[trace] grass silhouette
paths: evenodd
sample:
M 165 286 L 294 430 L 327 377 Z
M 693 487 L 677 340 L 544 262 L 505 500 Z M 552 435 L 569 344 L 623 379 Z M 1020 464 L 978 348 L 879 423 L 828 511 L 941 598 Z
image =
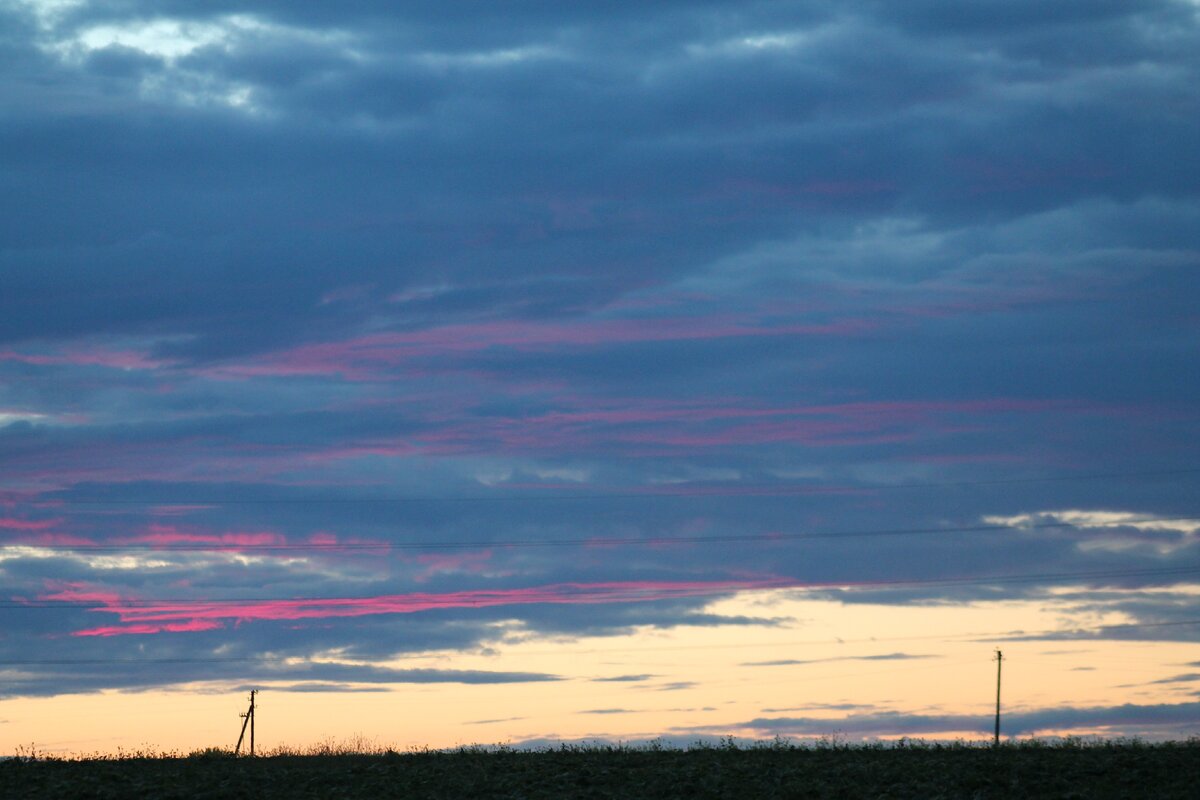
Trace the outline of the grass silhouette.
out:
M 1193 798 L 1200 783 L 1200 739 L 1163 743 L 1067 740 L 1010 742 L 993 749 L 974 742 L 936 743 L 917 741 L 860 745 L 831 740 L 799 745 L 784 740 L 741 747 L 731 739 L 682 749 L 660 745 L 566 745 L 538 750 L 521 750 L 503 746 L 398 752 L 360 738 L 341 742 L 329 741 L 299 750 L 280 748 L 256 757 L 235 757 L 230 750 L 210 748 L 186 754 L 125 751 L 106 757 L 56 758 L 28 754 L 0 763 L 0 798 L 86 797 L 91 798 L 325 798 L 835 798 Z

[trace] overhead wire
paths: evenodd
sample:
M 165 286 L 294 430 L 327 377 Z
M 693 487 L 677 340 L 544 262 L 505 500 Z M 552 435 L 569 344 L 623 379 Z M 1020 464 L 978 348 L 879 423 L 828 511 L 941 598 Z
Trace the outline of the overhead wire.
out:
M 44 599 L 0 601 L 0 609 L 17 610 L 84 608 L 116 612 L 158 608 L 181 611 L 247 604 L 291 604 L 297 606 L 327 606 L 353 608 L 352 604 L 411 598 L 422 606 L 417 609 L 486 607 L 521 604 L 583 602 L 608 603 L 612 602 L 677 599 L 718 595 L 744 591 L 788 590 L 799 591 L 869 590 L 932 586 L 986 585 L 1008 583 L 1100 580 L 1131 577 L 1179 577 L 1200 573 L 1200 563 L 1161 568 L 1115 569 L 1074 572 L 1051 572 L 933 578 L 829 580 L 817 581 L 779 580 L 708 586 L 593 586 L 565 583 L 553 585 L 568 590 L 559 594 L 509 600 L 501 594 L 505 589 L 478 590 L 474 599 L 466 596 L 450 597 L 422 593 L 406 592 L 359 597 L 243 597 L 233 598 L 62 600 Z
M 1012 485 L 1118 479 L 1153 478 L 1200 474 L 1200 468 L 1105 472 L 1021 478 L 1005 478 L 956 481 L 852 485 L 815 484 L 797 485 L 764 484 L 748 486 L 701 484 L 661 484 L 632 491 L 595 491 L 558 494 L 558 487 L 519 487 L 520 494 L 456 495 L 368 495 L 311 497 L 145 497 L 141 498 L 62 496 L 22 501 L 27 503 L 61 506 L 187 506 L 384 504 L 414 502 L 427 503 L 459 503 L 575 501 L 612 499 L 721 497 L 750 496 L 793 496 L 831 491 L 854 492 L 906 490 Z
M 451 541 L 389 541 L 241 543 L 230 541 L 179 542 L 78 543 L 15 541 L 0 543 L 0 548 L 32 548 L 55 551 L 94 552 L 202 552 L 225 553 L 260 552 L 342 552 L 400 550 L 504 549 L 551 547 L 595 547 L 763 542 L 768 543 L 788 541 L 965 534 L 1058 529 L 1083 529 L 1098 530 L 1152 524 L 1200 522 L 1200 516 L 1173 516 L 1169 517 L 1144 517 L 1118 522 L 1106 522 L 1088 526 L 1076 521 L 1041 522 L 1025 524 L 1000 524 L 889 529 L 863 529 L 843 531 L 810 531 L 790 533 L 689 535 L 685 536 L 611 537 L 531 539 L 482 539 Z
M 1001 532 L 1012 530 L 1077 529 L 1083 527 L 1073 522 L 1045 522 L 1022 525 L 985 525 L 949 527 L 670 537 L 617 537 L 507 540 L 386 542 L 239 544 L 225 542 L 173 543 L 74 544 L 19 542 L 0 544 L 0 548 L 17 547 L 85 552 L 166 551 L 237 552 L 310 551 L 316 552 L 442 549 L 551 547 L 777 542 L 781 541 Z M 54 504 L 141 506 L 180 505 L 226 506 L 235 505 L 293 505 L 433 502 L 560 501 L 718 496 L 793 496 L 831 489 L 859 491 L 960 487 L 1200 474 L 1200 468 L 978 481 L 838 487 L 704 487 L 688 490 L 659 489 L 632 493 L 536 494 L 493 496 L 413 496 L 333 498 L 267 498 L 181 499 L 55 498 Z M 894 588 L 1070 580 L 1099 580 L 1122 577 L 1176 577 L 1200 572 L 1200 564 L 1167 568 L 1118 569 L 1083 572 L 1052 572 L 966 577 L 832 582 L 774 587 L 817 590 Z M 115 612 L 164 605 L 220 606 L 229 604 L 283 602 L 312 604 L 356 598 L 226 598 L 214 600 L 122 601 L 115 605 L 95 602 L 46 601 L 0 601 L 1 609 L 78 608 Z M 827 643 L 880 642 L 923 639 L 947 641 L 995 636 L 1033 638 L 1040 636 L 1074 636 L 1131 629 L 1200 625 L 1200 618 L 1153 623 L 1132 623 L 1063 630 L 1025 632 L 1015 631 L 916 637 L 876 637 L 860 640 L 829 639 Z M 34 659 L 0 660 L 0 666 L 79 666 L 119 664 L 165 664 L 276 663 L 281 658 L 245 657 L 131 659 Z M 645 599 L 646 591 L 595 590 L 571 598 L 610 602 Z M 1198 516 L 1141 518 L 1098 526 L 1106 528 L 1128 525 L 1200 521 Z M 603 652 L 748 647 L 742 644 L 619 649 L 605 648 Z M 698 596 L 694 590 L 675 592 L 661 588 L 653 591 L 654 600 Z M 463 607 L 463 602 L 428 598 L 422 602 L 433 607 Z
M 686 651 L 693 650 L 752 649 L 762 647 L 776 648 L 807 645 L 854 645 L 920 641 L 966 644 L 977 641 L 998 642 L 1022 638 L 1064 641 L 1075 641 L 1071 637 L 1133 630 L 1200 625 L 1200 617 L 1166 622 L 1121 623 L 1061 629 L 986 631 L 941 634 L 885 637 L 806 639 L 751 643 L 714 643 L 687 645 L 662 645 L 641 647 L 565 648 L 520 651 L 520 655 L 597 654 Z M 258 663 L 272 664 L 297 659 L 295 655 L 267 656 L 136 658 L 114 658 L 0 659 L 0 666 L 86 666 L 115 664 Z M 382 661 L 419 660 L 436 657 L 437 651 L 390 657 Z M 303 661 L 296 666 L 334 664 L 345 666 L 345 662 Z M 780 665 L 797 667 L 828 663 L 814 659 L 810 664 Z M 1200 642 L 1183 642 L 1199 647 Z M 1077 641 L 1097 641 L 1094 637 Z

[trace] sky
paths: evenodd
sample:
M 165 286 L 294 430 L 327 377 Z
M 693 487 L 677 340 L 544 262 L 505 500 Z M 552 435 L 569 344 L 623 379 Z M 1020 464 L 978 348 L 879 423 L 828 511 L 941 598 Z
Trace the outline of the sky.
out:
M 259 689 L 258 746 L 303 746 L 352 738 L 402 747 L 602 740 L 989 738 L 994 723 L 997 648 L 1003 652 L 1004 735 L 1184 738 L 1200 734 L 1200 76 L 1200 4 L 1192 0 L 933 0 L 372 2 L 0 0 L 0 753 L 232 747 L 250 689 Z

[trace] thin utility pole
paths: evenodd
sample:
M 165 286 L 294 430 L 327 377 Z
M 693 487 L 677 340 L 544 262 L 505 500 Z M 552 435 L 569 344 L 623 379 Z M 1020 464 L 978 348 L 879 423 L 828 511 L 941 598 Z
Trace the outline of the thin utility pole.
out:
M 251 690 L 249 699 L 250 701 L 248 711 L 240 715 L 244 720 L 235 750 L 235 755 L 240 754 L 240 748 L 243 742 L 248 724 L 250 732 L 250 741 L 249 748 L 251 756 L 255 755 L 255 741 L 254 720 L 256 704 L 256 698 L 257 690 Z
M 994 660 L 997 662 L 997 677 L 996 700 L 995 722 L 994 737 L 994 746 L 998 748 L 1000 741 L 1001 701 L 1001 668 L 1003 660 L 1003 656 L 1001 650 L 997 647 Z

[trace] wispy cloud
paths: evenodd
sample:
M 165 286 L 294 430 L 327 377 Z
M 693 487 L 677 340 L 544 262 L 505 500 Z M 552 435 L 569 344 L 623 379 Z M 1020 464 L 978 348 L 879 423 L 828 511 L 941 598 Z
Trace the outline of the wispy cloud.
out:
M 0 351 L 0 362 L 10 362 L 38 366 L 97 367 L 102 367 L 119 370 L 154 370 L 170 365 L 169 361 L 154 358 L 144 351 L 125 349 L 111 349 L 103 346 L 87 345 L 80 345 L 41 352 L 23 352 L 9 349 Z
M 435 610 L 533 604 L 582 604 L 637 603 L 728 594 L 740 591 L 789 586 L 790 581 L 753 581 L 667 582 L 621 582 L 582 584 L 560 584 L 517 589 L 503 589 L 319 599 L 155 602 L 127 600 L 112 593 L 69 588 L 42 594 L 38 601 L 95 604 L 93 612 L 117 614 L 121 624 L 83 629 L 74 632 L 73 636 L 105 636 L 210 630 L 231 622 L 241 623 L 262 620 L 300 620 L 356 617 L 383 614 L 407 614 Z
M 832 718 L 794 717 L 760 717 L 734 727 L 753 730 L 762 735 L 779 734 L 805 736 L 844 734 L 859 736 L 903 736 L 971 734 L 982 735 L 991 732 L 994 720 L 987 714 L 973 715 L 953 714 L 938 715 L 898 712 L 876 712 Z M 1164 704 L 1050 708 L 1006 713 L 1003 718 L 1003 731 L 1009 736 L 1047 732 L 1069 732 L 1073 730 L 1101 730 L 1113 732 L 1159 727 L 1177 728 L 1191 724 L 1200 710 L 1200 703 Z
M 740 665 L 753 667 L 790 666 L 849 661 L 891 661 L 937 659 L 941 656 L 930 654 L 913 654 L 898 652 L 893 653 L 857 656 L 845 656 L 814 659 L 785 659 L 751 662 L 746 662 Z
M 855 336 L 871 330 L 875 325 L 858 319 L 826 323 L 794 323 L 770 326 L 752 319 L 723 318 L 666 318 L 662 319 L 594 319 L 568 323 L 511 321 L 461 324 L 408 333 L 375 334 L 343 341 L 304 346 L 240 363 L 205 368 L 203 373 L 215 377 L 334 375 L 350 379 L 369 380 L 381 378 L 380 371 L 415 361 L 452 358 L 492 349 L 510 348 L 522 352 L 550 352 L 567 348 L 582 348 L 653 342 L 692 341 L 754 337 L 810 337 Z
M 561 708 L 625 707 L 614 695 L 686 687 L 689 708 L 722 690 L 747 719 L 763 704 L 745 685 L 696 677 L 688 659 L 729 657 L 755 675 L 820 664 L 871 673 L 952 647 L 930 639 L 915 654 L 842 650 L 737 652 L 738 634 L 808 627 L 873 648 L 842 623 L 875 604 L 900 617 L 953 606 L 993 643 L 993 605 L 1037 598 L 1053 623 L 1012 622 L 1010 639 L 1086 638 L 1100 651 L 1136 637 L 1152 653 L 1195 639 L 1196 478 L 1200 274 L 1199 19 L 1189 3 L 1010 3 L 993 15 L 945 3 L 747 3 L 720 20 L 702 3 L 476 3 L 468 17 L 429 3 L 111 3 L 0 2 L 5 43 L 0 214 L 0 575 L 6 606 L 0 659 L 125 659 L 129 649 L 174 662 L 21 675 L 32 694 L 157 686 L 205 677 L 186 658 L 382 659 L 418 653 L 487 658 L 518 640 L 554 651 L 576 637 L 702 635 L 722 648 L 583 666 L 570 684 L 598 698 Z M 1161 666 L 1133 669 L 1112 703 L 1190 688 L 1174 649 Z M 583 725 L 624 731 L 643 717 L 569 715 L 511 720 L 505 736 Z M 275 675 L 298 692 L 385 684 L 326 669 Z M 238 687 L 263 678 L 255 666 L 228 678 Z M 816 620 L 774 604 L 814 604 Z M 509 718 L 499 703 L 469 716 Z M 687 711 L 658 709 L 664 727 Z

